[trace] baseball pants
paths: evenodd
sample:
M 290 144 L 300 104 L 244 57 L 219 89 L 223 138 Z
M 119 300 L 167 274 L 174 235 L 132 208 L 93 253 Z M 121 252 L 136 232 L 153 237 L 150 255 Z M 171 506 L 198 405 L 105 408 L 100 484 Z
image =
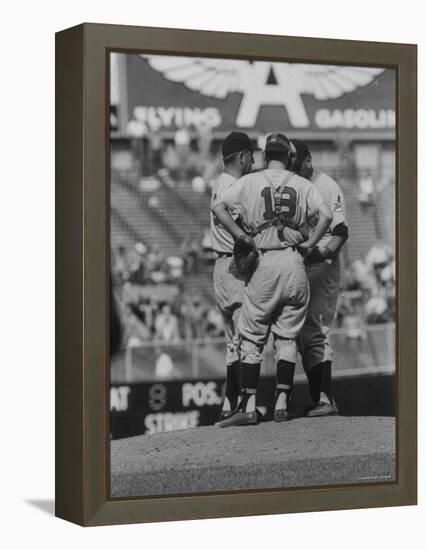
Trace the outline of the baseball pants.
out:
M 274 339 L 275 361 L 284 360 L 291 362 L 296 362 L 296 339 L 299 335 L 305 320 L 309 296 L 309 287 L 303 260 L 300 254 L 292 248 L 287 248 L 282 250 L 270 250 L 261 254 L 258 267 L 245 287 L 243 293 L 243 302 L 237 326 L 241 342 L 240 346 L 241 360 L 247 363 L 256 364 L 261 362 L 263 348 L 267 341 L 271 329 Z
M 216 259 L 213 277 L 216 303 L 223 319 L 226 343 L 226 364 L 228 365 L 233 363 L 239 359 L 237 350 L 238 344 L 238 339 L 236 333 L 236 326 L 242 303 L 242 298 L 245 279 L 237 271 L 233 257 L 222 256 Z
M 310 296 L 306 320 L 300 335 L 300 349 L 303 361 L 303 365 L 306 372 L 316 365 L 325 361 L 332 361 L 333 354 L 329 338 L 329 333 L 334 319 L 340 283 L 340 260 L 336 259 L 306 266 L 310 289 Z

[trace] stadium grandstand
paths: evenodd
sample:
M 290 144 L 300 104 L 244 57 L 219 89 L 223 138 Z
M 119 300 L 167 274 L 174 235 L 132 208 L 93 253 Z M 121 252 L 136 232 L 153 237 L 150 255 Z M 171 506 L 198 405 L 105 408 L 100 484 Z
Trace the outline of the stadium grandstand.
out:
M 111 66 L 111 261 L 114 294 L 119 305 L 124 329 L 123 348 L 112 360 L 111 382 L 118 383 L 181 379 L 204 379 L 223 376 L 223 329 L 220 315 L 215 307 L 212 282 L 214 258 L 209 235 L 209 209 L 211 186 L 223 167 L 219 152 L 221 141 L 228 131 L 240 129 L 238 107 L 242 93 L 231 93 L 224 99 L 211 98 L 170 78 L 145 56 L 113 54 Z M 395 79 L 392 70 L 377 70 L 375 77 L 354 92 L 354 109 L 344 109 L 340 97 L 323 102 L 304 95 L 304 103 L 309 121 L 303 129 L 289 112 L 290 106 L 261 105 L 254 123 L 242 128 L 262 147 L 267 129 L 284 131 L 288 136 L 305 140 L 312 151 L 314 165 L 338 181 L 345 195 L 350 237 L 342 253 L 342 285 L 332 340 L 338 367 L 351 373 L 361 368 L 394 371 L 395 268 L 395 136 L 393 103 Z M 271 349 L 267 349 L 263 373 L 272 373 Z M 271 85 L 279 81 L 278 68 L 272 65 L 269 76 Z M 262 166 L 261 154 L 256 158 L 255 169 Z M 352 104 L 348 96 L 346 105 Z

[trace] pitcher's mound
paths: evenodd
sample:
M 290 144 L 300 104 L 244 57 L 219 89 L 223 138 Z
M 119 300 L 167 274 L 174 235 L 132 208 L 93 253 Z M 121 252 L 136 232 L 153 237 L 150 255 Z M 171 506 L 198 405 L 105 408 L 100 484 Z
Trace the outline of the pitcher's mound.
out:
M 290 488 L 310 486 L 371 483 L 395 480 L 395 419 L 391 417 L 328 417 L 324 418 L 300 418 L 284 423 L 266 422 L 255 426 L 226 428 L 211 426 L 158 434 L 140 436 L 111 442 L 111 496 L 121 497 L 233 491 Z

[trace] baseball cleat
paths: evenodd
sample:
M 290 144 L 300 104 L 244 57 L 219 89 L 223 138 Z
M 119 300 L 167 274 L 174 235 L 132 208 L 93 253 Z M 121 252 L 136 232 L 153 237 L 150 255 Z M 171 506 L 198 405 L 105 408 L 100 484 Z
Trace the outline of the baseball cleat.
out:
M 274 421 L 277 422 L 283 422 L 288 421 L 291 419 L 291 415 L 289 413 L 286 409 L 278 409 L 274 410 Z
M 310 404 L 305 406 L 303 411 L 303 415 L 305 416 L 316 407 L 319 403 L 310 403 Z
M 254 425 L 258 424 L 258 414 L 256 410 L 255 411 L 249 412 L 238 411 L 228 418 L 227 418 L 215 424 L 222 428 L 229 427 L 237 426 Z
M 220 413 L 219 418 L 219 422 L 220 422 L 230 417 L 234 414 L 234 411 L 232 410 L 222 410 Z
M 332 416 L 339 415 L 338 409 L 335 403 L 325 403 L 321 402 L 309 409 L 306 414 L 307 417 L 313 417 Z
M 258 422 L 261 422 L 265 420 L 265 417 L 262 411 L 258 408 L 256 408 L 256 410 Z

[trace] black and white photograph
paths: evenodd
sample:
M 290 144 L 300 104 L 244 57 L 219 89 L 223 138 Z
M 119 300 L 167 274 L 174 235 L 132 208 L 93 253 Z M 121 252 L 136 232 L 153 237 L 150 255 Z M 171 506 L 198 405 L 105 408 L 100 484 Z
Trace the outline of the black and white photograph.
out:
M 396 70 L 387 67 L 293 62 L 117 52 L 109 53 L 109 154 L 111 295 L 110 300 L 110 494 L 112 498 L 144 497 L 392 483 L 396 481 L 396 357 L 395 342 L 396 294 Z

